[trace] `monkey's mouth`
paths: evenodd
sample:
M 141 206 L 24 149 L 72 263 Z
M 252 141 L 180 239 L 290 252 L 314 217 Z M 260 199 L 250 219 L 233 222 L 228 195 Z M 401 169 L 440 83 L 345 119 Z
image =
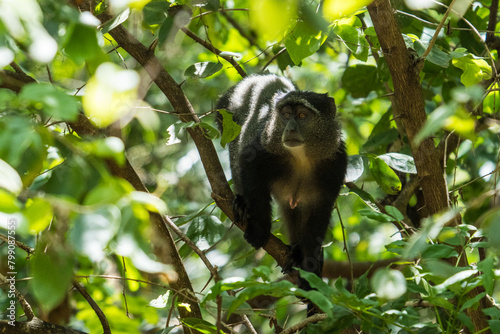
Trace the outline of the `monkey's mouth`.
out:
M 304 141 L 296 139 L 288 139 L 284 141 L 284 145 L 287 147 L 296 147 L 300 146 L 304 144 Z

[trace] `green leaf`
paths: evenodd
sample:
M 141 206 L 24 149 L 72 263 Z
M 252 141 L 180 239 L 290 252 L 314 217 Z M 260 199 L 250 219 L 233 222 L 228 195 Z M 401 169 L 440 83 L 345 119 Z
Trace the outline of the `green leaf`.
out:
M 186 77 L 197 78 L 206 78 L 213 75 L 221 70 L 223 67 L 222 63 L 218 62 L 219 63 L 209 62 L 201 62 L 194 64 L 187 68 L 184 74 Z
M 397 194 L 401 189 L 402 185 L 400 179 L 392 169 L 387 165 L 385 161 L 379 158 L 370 159 L 370 170 L 372 175 L 376 181 L 379 186 L 387 193 L 393 195 Z
M 474 306 L 477 306 L 481 300 L 483 298 L 486 296 L 486 292 L 482 292 L 470 299 L 465 302 L 460 308 L 460 312 L 461 312 L 465 310 Z
M 61 91 L 56 89 L 55 87 L 50 84 L 44 83 L 33 83 L 24 86 L 20 93 L 19 97 L 24 100 L 32 104 L 39 109 L 40 109 L 46 114 L 59 120 L 74 121 L 77 119 L 79 112 L 79 107 L 76 98 Z
M 377 156 L 384 161 L 388 165 L 392 168 L 396 170 L 404 173 L 417 174 L 417 171 L 413 157 L 404 154 L 398 153 L 388 153 Z
M 348 157 L 348 162 L 347 171 L 345 179 L 345 182 L 352 182 L 358 179 L 363 174 L 364 170 L 364 165 L 362 157 L 359 155 L 353 155 Z
M 233 114 L 224 109 L 218 111 L 223 118 L 222 121 L 223 132 L 222 130 L 221 145 L 224 149 L 228 142 L 232 141 L 239 135 L 242 127 L 233 120 Z
M 175 26 L 174 17 L 170 16 L 167 16 L 161 25 L 159 30 L 158 33 L 158 43 L 161 47 L 162 46 L 166 43 L 168 38 L 171 36 L 175 36 L 179 29 L 180 28 Z
M 245 302 L 250 299 L 260 295 L 268 295 L 277 297 L 281 297 L 290 295 L 294 295 L 298 289 L 293 283 L 286 281 L 282 281 L 278 282 L 268 283 L 263 283 L 249 287 L 240 292 L 239 294 L 232 304 L 228 311 L 229 314 L 231 314 L 240 306 Z
M 15 169 L 11 167 L 8 163 L 0 159 L 0 187 L 6 190 L 15 195 L 19 195 L 21 193 L 23 186 L 21 178 Z
M 381 269 L 376 271 L 374 275 L 371 280 L 372 288 L 380 299 L 393 300 L 398 298 L 405 294 L 407 290 L 406 280 L 404 276 L 400 271 L 388 269 Z
M 296 65 L 300 64 L 302 60 L 315 53 L 325 41 L 328 36 L 320 31 L 322 30 L 316 29 L 312 26 L 301 21 L 297 24 L 292 32 L 285 38 L 284 43 L 291 58 Z
M 484 99 L 483 104 L 483 109 L 485 113 L 491 114 L 498 113 L 500 110 L 500 84 L 497 82 L 493 82 L 488 89 L 489 92 Z
M 460 284 L 464 282 L 464 280 L 465 280 L 478 273 L 478 270 L 472 269 L 465 269 L 455 274 L 448 278 L 442 283 L 438 285 L 434 286 L 436 290 L 441 292 L 443 291 L 452 285 L 457 283 Z
M 386 214 L 380 212 L 376 212 L 365 208 L 365 209 L 358 210 L 358 214 L 380 222 L 390 222 L 394 221 L 394 218 Z
M 167 12 L 170 6 L 170 2 L 163 0 L 153 0 L 145 5 L 143 8 L 143 19 L 145 24 L 150 25 L 156 25 L 160 24 L 164 21 L 167 16 Z
M 487 294 L 491 296 L 493 293 L 495 282 L 495 258 L 491 257 L 490 257 L 478 263 L 478 268 L 482 273 L 481 278 L 485 289 Z
M 404 215 L 395 207 L 394 206 L 386 205 L 385 208 L 387 213 L 393 217 L 399 222 L 400 222 L 404 219 Z
M 183 320 L 182 318 L 182 323 L 186 326 L 195 330 L 201 333 L 208 334 L 212 334 L 217 333 L 217 327 L 209 322 L 202 319 L 196 318 L 184 318 Z
M 381 83 L 377 75 L 377 67 L 369 65 L 358 64 L 353 66 L 348 67 L 344 72 L 342 76 L 342 84 L 345 89 L 351 93 L 354 98 L 367 97 L 370 92 L 379 88 Z
M 73 254 L 55 245 L 51 245 L 46 249 L 46 243 L 39 243 L 36 251 L 31 260 L 31 276 L 33 277 L 30 283 L 30 288 L 38 303 L 45 312 L 49 312 L 61 302 L 67 294 L 71 285 L 74 265 Z
M 490 79 L 492 71 L 490 66 L 488 64 L 484 59 L 477 58 L 473 58 L 470 54 L 469 56 L 458 58 L 453 59 L 452 62 L 453 65 L 459 68 L 463 71 L 461 78 L 461 82 L 467 87 L 477 84 L 483 80 Z
M 65 41 L 63 44 L 64 51 L 76 64 L 80 65 L 84 62 L 93 59 L 102 54 L 101 48 L 98 43 L 97 35 L 97 31 L 95 27 L 79 23 L 72 23 L 69 27 L 65 37 Z
M 16 197 L 15 195 L 0 188 L 0 213 L 13 213 L 18 212 L 21 208 L 22 205 Z
M 377 207 L 376 202 L 372 195 L 365 191 L 361 189 L 350 189 L 350 193 L 352 193 L 356 195 L 373 211 L 379 213 L 381 212 L 379 208 Z
M 452 60 L 452 56 L 448 53 L 440 49 L 438 46 L 434 45 L 431 50 L 426 59 L 428 61 L 440 67 L 444 68 L 448 68 L 451 60 Z M 422 56 L 425 51 L 427 47 L 423 42 L 419 40 L 415 40 L 413 45 L 414 45 L 415 50 L 419 56 Z
M 53 218 L 53 213 L 52 206 L 46 201 L 40 198 L 35 198 L 27 204 L 25 210 L 23 212 L 28 221 L 30 230 L 35 233 L 39 233 L 45 229 L 49 225 Z
M 458 256 L 458 255 L 454 247 L 444 244 L 430 244 L 422 253 L 422 257 L 425 258 L 435 258 L 439 259 L 444 258 L 448 258 L 454 256 Z
M 101 26 L 101 30 L 103 34 L 105 34 L 112 30 L 127 20 L 130 14 L 130 8 L 127 7 L 126 9 L 117 15 L 112 19 L 111 20 L 106 22 Z
M 358 60 L 366 61 L 368 57 L 368 52 L 369 46 L 367 41 L 363 33 L 358 29 L 349 24 L 338 24 L 334 29 L 334 33 L 340 38 L 343 43 L 352 53 Z M 340 22 L 345 21 L 344 19 Z
M 372 2 L 372 0 L 353 0 L 349 1 L 341 0 L 326 0 L 323 5 L 323 13 L 327 19 L 333 21 L 341 18 L 346 16 L 350 16 L 363 7 L 366 6 Z

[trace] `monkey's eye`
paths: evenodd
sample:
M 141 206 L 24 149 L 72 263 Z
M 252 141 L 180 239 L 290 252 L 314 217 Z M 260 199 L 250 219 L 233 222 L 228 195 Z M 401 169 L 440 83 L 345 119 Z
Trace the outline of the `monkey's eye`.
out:
M 292 112 L 290 108 L 288 107 L 284 107 L 281 112 L 282 116 L 286 119 L 290 119 L 292 116 Z
M 301 112 L 298 114 L 298 118 L 302 120 L 307 118 L 307 113 L 303 112 Z

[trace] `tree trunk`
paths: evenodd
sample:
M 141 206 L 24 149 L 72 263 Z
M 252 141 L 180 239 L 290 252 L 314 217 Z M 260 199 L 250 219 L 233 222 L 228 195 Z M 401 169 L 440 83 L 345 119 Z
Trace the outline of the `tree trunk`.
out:
M 415 137 L 423 127 L 427 117 L 424 106 L 424 100 L 419 75 L 419 60 L 415 54 L 413 58 L 406 46 L 394 15 L 394 11 L 389 0 L 375 0 L 367 7 L 393 80 L 395 100 L 397 105 L 394 109 L 399 111 L 393 117 L 401 119 L 410 144 L 425 202 L 426 210 L 430 215 L 446 211 L 450 206 L 447 186 L 443 166 L 440 161 L 440 152 L 435 146 L 432 138 L 424 139 L 419 145 L 414 142 Z M 468 310 L 468 314 L 471 318 L 477 331 L 483 330 L 489 327 L 484 314 L 480 308 L 476 310 Z M 462 247 L 458 247 L 459 259 L 458 266 L 468 266 L 467 259 Z M 460 223 L 460 216 L 456 215 L 450 223 L 454 227 Z M 477 292 L 468 294 L 471 299 Z M 489 330 L 481 333 L 492 333 Z M 449 261 L 456 262 L 456 258 Z

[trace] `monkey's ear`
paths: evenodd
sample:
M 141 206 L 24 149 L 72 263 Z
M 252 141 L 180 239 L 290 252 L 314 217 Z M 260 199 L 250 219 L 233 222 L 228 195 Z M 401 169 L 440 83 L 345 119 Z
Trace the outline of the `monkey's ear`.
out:
M 330 97 L 328 96 L 329 109 L 334 113 L 335 116 L 336 113 L 336 106 L 335 101 L 333 97 Z

